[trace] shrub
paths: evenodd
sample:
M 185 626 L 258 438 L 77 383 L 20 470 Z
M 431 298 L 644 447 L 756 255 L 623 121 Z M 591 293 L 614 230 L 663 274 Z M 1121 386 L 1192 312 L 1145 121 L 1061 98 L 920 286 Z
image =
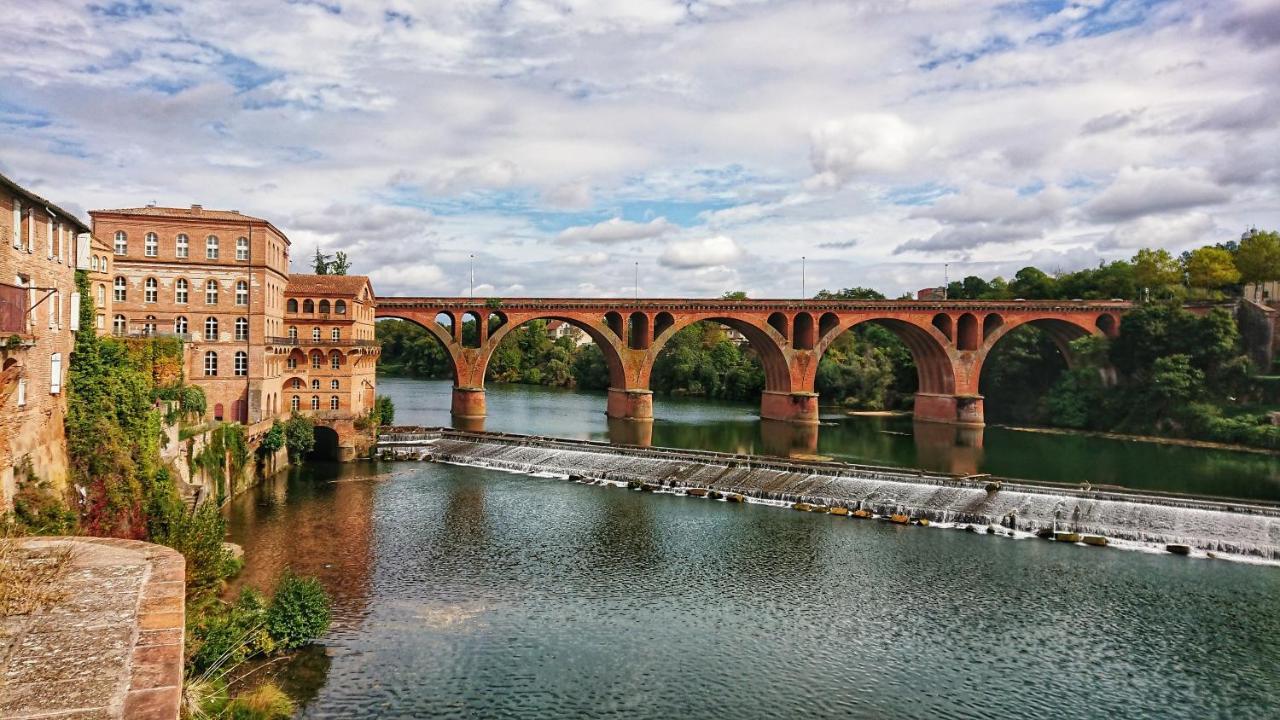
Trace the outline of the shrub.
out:
M 264 435 L 259 445 L 258 452 L 261 456 L 270 456 L 284 446 L 285 440 L 285 427 L 278 421 L 273 421 L 271 428 Z
M 297 462 L 314 449 L 315 443 L 314 425 L 310 418 L 296 414 L 284 423 L 284 432 L 285 442 L 291 462 Z
M 375 409 L 379 422 L 379 426 L 389 426 L 394 424 L 395 412 L 395 406 L 390 396 L 378 395 L 375 402 Z
M 188 629 L 189 674 L 207 673 L 223 668 L 232 668 L 257 654 L 268 654 L 275 651 L 277 646 L 266 627 L 267 603 L 260 592 L 252 589 L 245 589 L 234 604 L 229 606 L 219 604 L 195 616 Z
M 226 707 L 224 716 L 229 720 L 284 720 L 293 716 L 296 708 L 292 699 L 273 683 L 267 682 L 250 691 L 236 696 Z
M 290 649 L 302 646 L 317 639 L 327 631 L 331 618 L 329 597 L 317 580 L 313 578 L 302 578 L 287 570 L 279 584 L 266 614 L 266 627 L 273 641 L 282 649 Z
M 193 512 L 189 512 L 175 497 L 169 500 L 153 503 L 149 525 L 150 540 L 172 548 L 183 554 L 186 561 L 187 600 L 192 607 L 198 609 L 214 599 L 224 579 L 237 571 L 237 561 L 223 543 L 226 522 L 212 503 L 206 503 Z

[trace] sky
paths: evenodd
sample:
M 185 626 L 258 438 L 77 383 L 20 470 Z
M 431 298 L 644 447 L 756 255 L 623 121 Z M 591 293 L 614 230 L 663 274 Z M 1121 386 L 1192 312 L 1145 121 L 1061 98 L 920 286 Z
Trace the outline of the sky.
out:
M 1144 245 L 1179 250 L 1237 238 L 1250 227 L 1280 227 L 1280 0 L 1114 0 L 1003 2 L 984 0 L 771 1 L 767 0 L 253 0 L 118 2 L 8 0 L 0 47 L 0 172 L 73 211 L 158 205 L 234 209 L 269 219 L 292 239 L 292 270 L 307 273 L 314 250 L 344 251 L 380 295 L 466 295 L 474 272 L 477 296 L 708 297 L 739 289 L 759 298 L 797 297 L 824 289 L 869 285 L 891 296 L 972 274 L 1009 277 L 1026 264 L 1064 272 L 1131 255 Z

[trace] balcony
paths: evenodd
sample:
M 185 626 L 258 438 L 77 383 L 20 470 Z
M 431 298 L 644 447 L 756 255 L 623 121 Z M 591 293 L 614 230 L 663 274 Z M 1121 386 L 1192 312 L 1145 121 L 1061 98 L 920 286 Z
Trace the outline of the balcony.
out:
M 308 338 L 270 337 L 266 337 L 266 343 L 271 345 L 292 346 L 323 346 L 346 347 L 374 347 L 379 345 L 378 340 L 368 339 L 324 339 L 316 340 Z

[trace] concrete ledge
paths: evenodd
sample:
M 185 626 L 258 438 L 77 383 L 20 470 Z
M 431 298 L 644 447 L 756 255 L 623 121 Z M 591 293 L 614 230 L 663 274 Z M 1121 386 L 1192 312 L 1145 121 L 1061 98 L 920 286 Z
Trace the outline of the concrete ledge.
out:
M 63 574 L 53 583 L 59 594 L 52 604 L 27 615 L 0 618 L 0 716 L 7 718 L 127 718 L 131 720 L 174 720 L 179 717 L 183 672 L 185 604 L 185 558 L 170 548 L 139 541 L 88 537 L 47 537 L 15 540 L 21 556 L 31 563 L 47 562 L 50 557 L 70 550 Z

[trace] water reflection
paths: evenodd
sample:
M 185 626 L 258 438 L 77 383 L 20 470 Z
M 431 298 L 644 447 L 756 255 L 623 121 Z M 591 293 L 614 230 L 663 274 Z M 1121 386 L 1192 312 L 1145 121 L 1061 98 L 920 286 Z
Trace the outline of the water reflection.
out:
M 966 475 L 977 474 L 982 466 L 984 429 L 980 427 L 970 427 L 928 422 L 915 422 L 912 426 L 912 434 L 917 454 L 917 466 L 947 472 Z
M 607 417 L 608 441 L 614 444 L 648 447 L 653 445 L 654 424 L 653 420 L 636 420 L 620 418 Z
M 803 458 L 816 456 L 818 452 L 819 425 L 790 423 L 776 420 L 763 419 L 759 422 L 762 442 L 761 447 L 763 454 L 785 457 Z

